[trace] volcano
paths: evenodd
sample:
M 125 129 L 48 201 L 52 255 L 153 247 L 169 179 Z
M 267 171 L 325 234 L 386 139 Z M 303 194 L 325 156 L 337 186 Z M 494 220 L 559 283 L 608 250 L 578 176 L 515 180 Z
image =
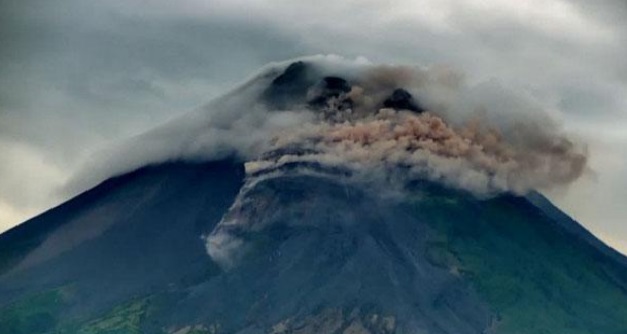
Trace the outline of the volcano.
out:
M 431 333 L 444 334 L 487 333 L 627 333 L 627 258 L 610 248 L 549 202 L 536 188 L 538 184 L 566 183 L 577 177 L 584 160 L 564 138 L 550 138 L 551 148 L 545 150 L 545 136 L 519 143 L 516 136 L 496 136 L 490 128 L 470 133 L 453 125 L 453 119 L 437 113 L 441 105 L 427 95 L 434 76 L 411 81 L 401 68 L 375 68 L 311 58 L 269 66 L 240 87 L 193 114 L 145 135 L 107 156 L 119 164 L 102 182 L 72 199 L 0 235 L 0 333 L 275 333 Z

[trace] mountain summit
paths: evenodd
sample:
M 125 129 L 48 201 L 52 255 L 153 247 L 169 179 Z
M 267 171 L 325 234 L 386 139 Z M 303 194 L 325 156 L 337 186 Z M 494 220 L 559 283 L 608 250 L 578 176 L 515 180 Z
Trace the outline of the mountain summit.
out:
M 602 243 L 536 191 L 546 187 L 566 185 L 580 176 L 586 165 L 586 155 L 550 122 L 534 113 L 503 117 L 459 113 L 470 106 L 463 101 L 469 91 L 456 73 L 440 68 L 424 69 L 351 62 L 335 57 L 313 57 L 270 65 L 236 89 L 195 112 L 156 129 L 107 153 L 107 165 L 96 159 L 80 180 L 105 180 L 63 204 L 0 235 L 0 333 L 304 333 L 434 333 L 441 334 L 502 333 L 627 333 L 627 259 Z

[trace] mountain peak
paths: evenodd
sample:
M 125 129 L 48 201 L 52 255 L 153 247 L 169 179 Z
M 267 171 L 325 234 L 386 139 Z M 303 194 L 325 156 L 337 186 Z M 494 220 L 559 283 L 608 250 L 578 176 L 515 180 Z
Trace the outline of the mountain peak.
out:
M 551 127 L 518 126 L 515 132 L 491 116 L 474 123 L 455 113 L 460 85 L 437 69 L 367 64 L 330 57 L 313 57 L 268 66 L 252 79 L 201 109 L 108 152 L 106 181 L 0 236 L 0 333 L 439 333 L 443 334 L 516 333 L 623 333 L 627 325 L 627 262 L 533 190 L 541 186 L 562 185 L 577 179 L 587 159 L 569 139 Z

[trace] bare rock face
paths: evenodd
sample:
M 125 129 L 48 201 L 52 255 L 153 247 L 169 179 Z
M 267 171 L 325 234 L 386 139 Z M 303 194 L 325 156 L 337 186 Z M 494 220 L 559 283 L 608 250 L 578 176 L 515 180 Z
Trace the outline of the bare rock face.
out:
M 310 63 L 299 61 L 291 64 L 271 82 L 268 88 L 263 92 L 261 99 L 270 109 L 279 110 L 285 110 L 291 107 L 300 106 L 324 113 L 325 119 L 338 118 L 333 114 L 349 112 L 355 107 L 354 102 L 349 96 L 352 88 L 355 84 L 347 78 L 337 75 L 323 75 L 320 70 Z M 376 102 L 386 108 L 391 108 L 399 110 L 410 110 L 419 113 L 425 111 L 405 88 L 396 88 L 386 100 Z
M 291 64 L 279 75 L 272 81 L 267 89 L 262 94 L 261 99 L 271 110 L 284 110 L 298 106 L 325 113 L 341 112 L 353 108 L 353 102 L 347 96 L 352 87 L 347 79 L 337 76 L 323 76 L 317 68 L 311 64 L 300 61 Z
M 398 88 L 393 91 L 392 95 L 383 102 L 383 106 L 387 108 L 392 108 L 398 110 L 409 110 L 414 111 L 419 113 L 424 112 L 424 110 L 413 97 L 409 92 L 402 88 Z
M 341 100 L 337 108 L 341 110 L 351 108 L 352 104 L 351 99 L 343 98 L 351 89 L 351 85 L 344 78 L 330 76 L 324 78 L 316 85 L 311 88 L 308 93 L 308 104 L 315 108 L 322 108 L 327 107 L 332 103 L 333 99 Z
M 262 94 L 261 99 L 270 109 L 281 110 L 285 110 L 296 105 L 302 105 L 306 100 L 308 90 L 316 83 L 318 74 L 313 66 L 302 61 L 298 61 L 291 64 L 285 69 L 283 73 L 276 77 Z

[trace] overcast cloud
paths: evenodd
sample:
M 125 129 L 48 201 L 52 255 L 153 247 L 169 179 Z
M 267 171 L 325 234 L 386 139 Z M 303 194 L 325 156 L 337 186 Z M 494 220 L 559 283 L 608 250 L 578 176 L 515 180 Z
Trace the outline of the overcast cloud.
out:
M 352 57 L 363 56 L 374 62 L 404 64 L 447 64 L 464 71 L 469 82 L 495 81 L 534 99 L 563 123 L 566 129 L 589 142 L 592 172 L 570 188 L 549 195 L 566 211 L 612 245 L 627 253 L 627 121 L 627 1 L 615 1 L 545 0 L 462 0 L 340 1 L 320 0 L 307 4 L 284 0 L 164 1 L 118 0 L 106 1 L 64 0 L 0 1 L 0 232 L 67 199 L 59 190 L 89 155 L 112 142 L 141 132 L 203 104 L 238 83 L 267 62 L 311 54 L 330 53 Z

